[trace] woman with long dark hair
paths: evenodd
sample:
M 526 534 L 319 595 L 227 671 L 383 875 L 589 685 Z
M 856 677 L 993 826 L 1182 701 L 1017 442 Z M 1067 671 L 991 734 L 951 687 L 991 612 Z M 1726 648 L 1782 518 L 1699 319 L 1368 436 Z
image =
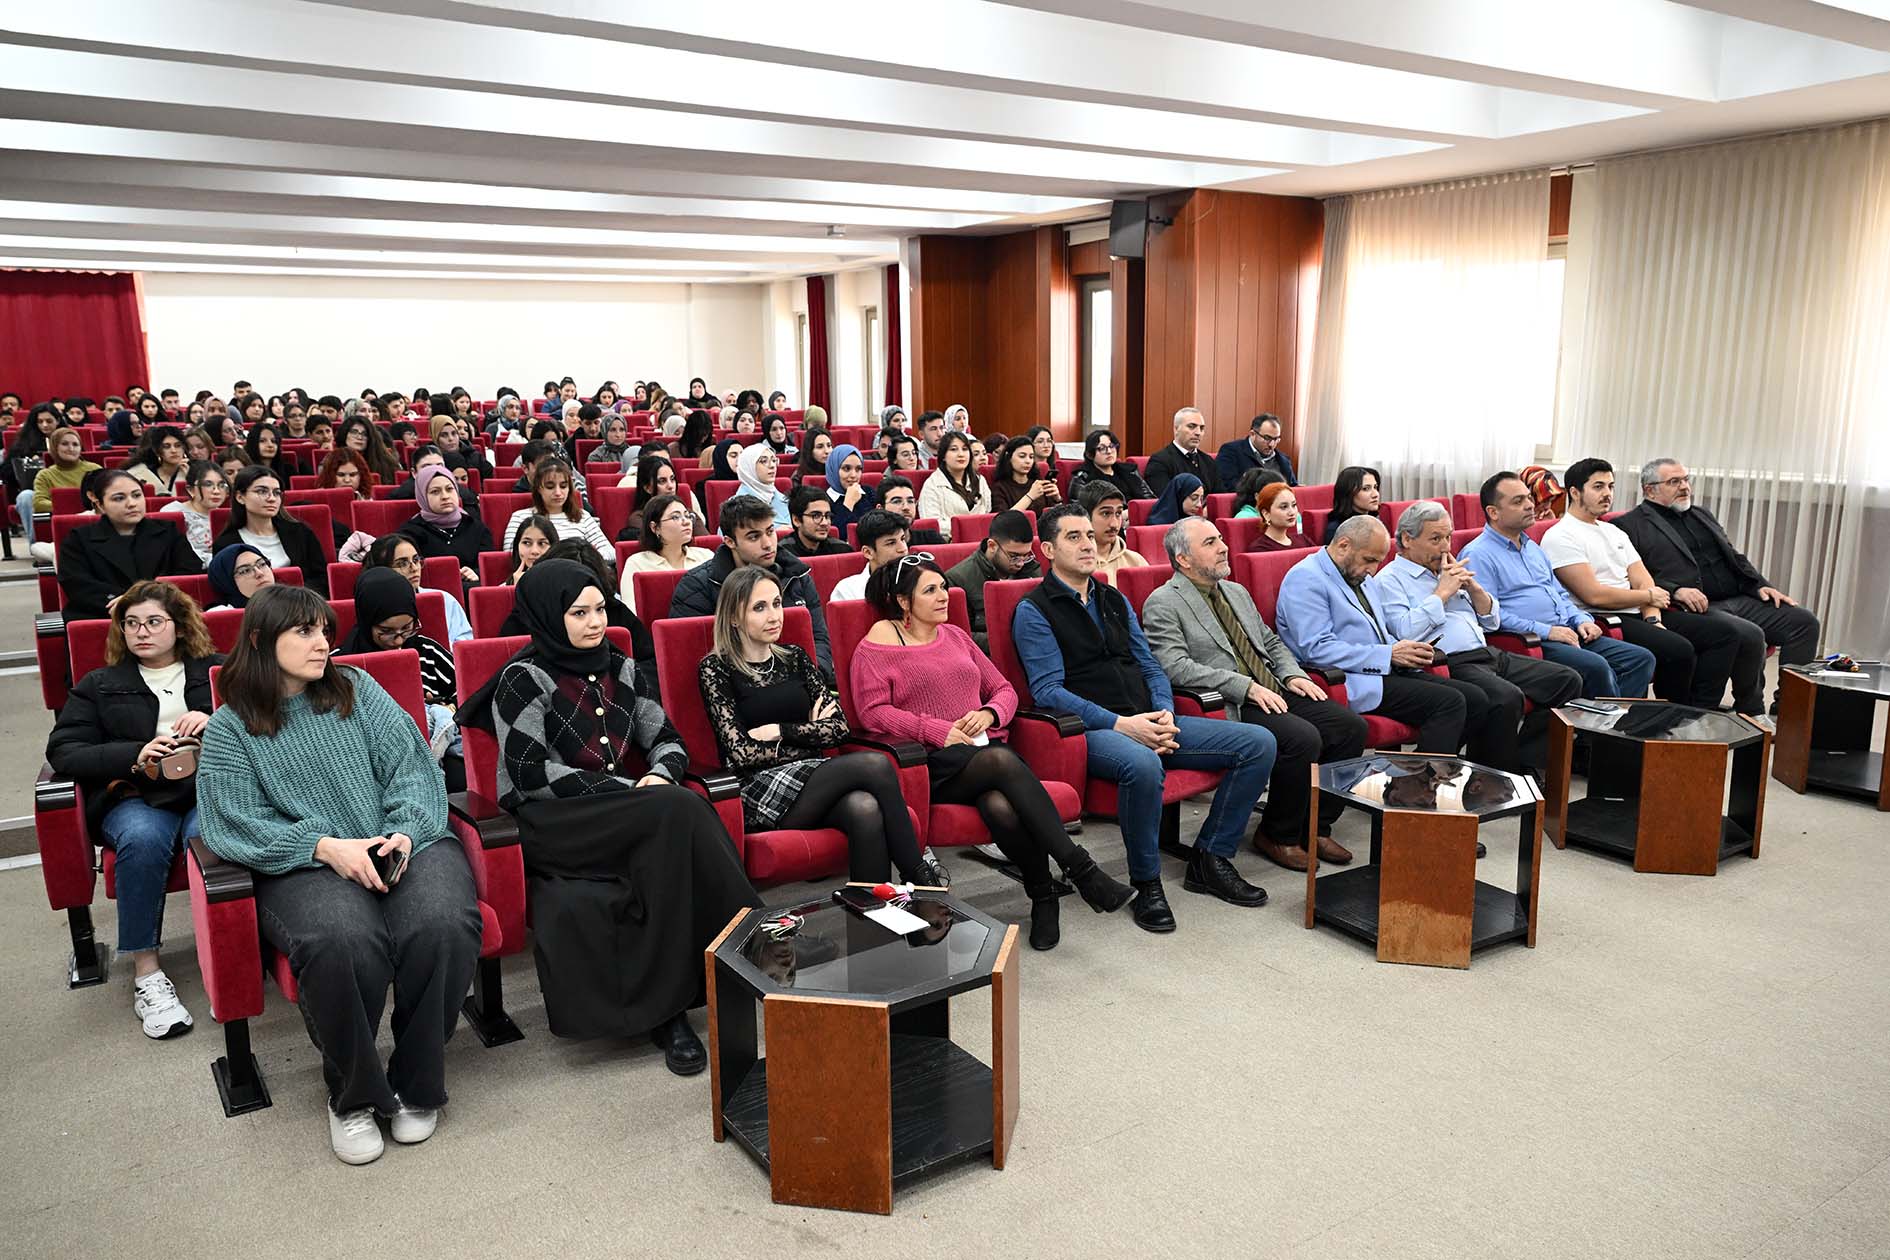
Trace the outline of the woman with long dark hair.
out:
M 242 541 L 262 552 L 274 567 L 298 567 L 304 585 L 326 598 L 329 589 L 326 554 L 313 530 L 283 510 L 283 480 L 268 467 L 253 465 L 243 468 L 232 481 L 231 517 L 213 542 L 213 552 Z
M 523 576 L 558 540 L 555 526 L 543 516 L 535 515 L 526 520 L 515 533 L 509 550 L 511 562 L 506 585 L 515 585 Z
M 663 570 L 686 571 L 712 559 L 714 553 L 708 549 L 691 545 L 698 523 L 682 501 L 671 495 L 658 495 L 651 499 L 643 512 L 639 550 L 627 557 L 623 565 L 619 593 L 624 603 L 634 612 L 635 606 L 633 575 L 638 572 Z
M 221 469 L 211 462 L 198 461 L 190 464 L 185 474 L 183 486 L 187 497 L 173 502 L 160 509 L 164 513 L 178 513 L 184 516 L 188 542 L 203 563 L 208 564 L 213 554 L 210 512 L 227 504 L 229 484 Z
M 534 949 L 550 1028 L 555 1035 L 578 1038 L 648 1034 L 678 1076 L 701 1072 L 708 1058 L 686 1015 L 704 997 L 703 951 L 737 911 L 760 903 L 719 820 L 707 801 L 682 786 L 688 754 L 659 704 L 638 693 L 635 663 L 608 641 L 608 593 L 589 569 L 570 561 L 546 560 L 532 566 L 517 588 L 514 611 L 532 640 L 460 709 L 461 724 L 491 730 L 499 741 L 499 803 L 518 818 L 534 929 Z
M 1359 515 L 1376 516 L 1381 504 L 1381 478 L 1377 469 L 1364 466 L 1346 466 L 1335 477 L 1333 496 L 1333 508 L 1328 518 L 1321 545 L 1329 545 L 1336 534 L 1338 527 L 1346 520 Z
M 165 425 L 154 425 L 145 429 L 131 458 L 124 467 L 134 478 L 160 495 L 175 496 L 180 492 L 180 482 L 184 477 L 187 464 L 182 434 L 177 428 Z
M 798 485 L 808 476 L 824 476 L 827 459 L 834 447 L 833 438 L 823 430 L 803 434 L 804 439 L 793 472 L 794 481 Z
M 182 530 L 148 517 L 145 493 L 136 479 L 120 468 L 95 473 L 86 487 L 96 501 L 100 519 L 79 527 L 66 537 L 58 552 L 58 582 L 65 596 L 64 611 L 68 620 L 106 617 L 111 603 L 137 582 L 169 575 L 201 573 L 202 565 Z
M 1123 458 L 1121 442 L 1111 430 L 1094 428 L 1086 437 L 1084 443 L 1084 460 L 1071 475 L 1070 488 L 1072 500 L 1076 499 L 1084 485 L 1096 481 L 1106 482 L 1122 492 L 1125 501 L 1155 497 L 1154 493 L 1132 464 Z
M 244 441 L 243 448 L 251 465 L 266 467 L 275 473 L 285 487 L 289 484 L 288 479 L 294 471 L 291 462 L 281 451 L 281 436 L 279 430 L 273 422 L 262 422 L 251 427 Z
M 1025 434 L 1004 443 L 991 482 L 991 511 L 998 512 L 1013 510 L 1042 512 L 1062 501 L 1053 476 L 1038 457 L 1032 439 Z
M 970 438 L 959 432 L 946 432 L 939 441 L 937 468 L 925 482 L 918 500 L 919 517 L 937 519 L 939 532 L 948 543 L 951 539 L 953 517 L 963 514 L 989 514 L 992 510 L 992 495 L 989 486 L 972 465 L 972 446 Z
M 395 485 L 399 477 L 399 464 L 380 429 L 368 419 L 358 414 L 344 421 L 336 432 L 336 449 L 352 449 L 363 456 L 374 475 L 381 484 Z
M 479 956 L 482 928 L 473 875 L 461 845 L 449 838 L 444 781 L 414 721 L 366 672 L 337 665 L 331 657 L 335 615 L 318 594 L 303 588 L 276 585 L 258 595 L 246 611 L 238 642 L 218 680 L 223 703 L 208 721 L 198 775 L 203 839 L 212 852 L 253 870 L 258 927 L 296 976 L 304 1019 L 322 1059 L 331 1147 L 346 1164 L 370 1163 L 384 1152 L 376 1115 L 390 1117 L 394 1141 L 411 1144 L 430 1138 L 447 1097 L 444 1047 L 455 1026 Z M 375 1040 L 388 985 L 394 993 L 392 1058 L 383 1065 Z
M 912 554 L 875 571 L 867 586 L 867 599 L 881 616 L 858 647 L 850 667 L 860 724 L 868 730 L 926 746 L 934 804 L 975 805 L 998 847 L 1020 868 L 1031 904 L 1030 944 L 1041 951 L 1053 948 L 1059 940 L 1058 896 L 1048 863 L 1052 855 L 1091 907 L 1099 913 L 1117 910 L 1133 898 L 1134 890 L 1110 878 L 1064 830 L 1059 813 L 1040 780 L 1001 739 L 1019 704 L 1015 691 L 969 635 L 948 623 L 949 593 L 944 571 L 930 559 Z
M 509 549 L 513 533 L 531 515 L 540 515 L 550 519 L 559 532 L 560 538 L 578 538 L 593 547 L 608 567 L 615 568 L 615 549 L 604 536 L 596 519 L 585 507 L 581 492 L 575 483 L 570 465 L 555 457 L 545 456 L 534 465 L 531 477 L 533 501 L 529 507 L 518 509 L 509 519 L 501 546 Z
M 160 581 L 135 582 L 113 608 L 105 648 L 105 665 L 88 673 L 71 690 L 48 741 L 45 756 L 56 774 L 78 781 L 85 798 L 88 829 L 114 851 L 119 952 L 133 964 L 134 1010 L 147 1037 L 160 1040 L 190 1031 L 192 1020 L 158 962 L 165 896 L 172 867 L 183 845 L 199 834 L 194 758 L 211 710 L 210 669 L 223 660 L 214 650 L 197 604 L 176 585 Z M 166 757 L 173 758 L 173 772 L 158 768 Z
M 646 505 L 658 495 L 670 495 L 681 499 L 693 519 L 694 537 L 709 532 L 701 509 L 693 493 L 685 483 L 680 482 L 675 466 L 667 459 L 657 455 L 645 454 L 639 459 L 635 473 L 635 502 L 625 527 L 619 534 L 617 541 L 639 540 L 642 536 Z

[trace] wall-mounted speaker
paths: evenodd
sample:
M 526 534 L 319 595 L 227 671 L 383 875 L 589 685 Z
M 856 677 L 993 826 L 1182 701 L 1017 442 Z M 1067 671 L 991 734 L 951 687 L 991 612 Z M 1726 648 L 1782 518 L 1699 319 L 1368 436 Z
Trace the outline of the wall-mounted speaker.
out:
M 1109 253 L 1112 258 L 1139 259 L 1144 258 L 1148 215 L 1148 202 L 1144 200 L 1112 202 L 1109 235 Z

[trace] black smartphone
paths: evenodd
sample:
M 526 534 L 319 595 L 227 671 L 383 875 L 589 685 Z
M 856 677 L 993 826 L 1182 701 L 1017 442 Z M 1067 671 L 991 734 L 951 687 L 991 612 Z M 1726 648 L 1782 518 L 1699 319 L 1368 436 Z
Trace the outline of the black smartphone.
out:
M 844 886 L 834 891 L 833 898 L 843 906 L 861 913 L 866 911 L 880 908 L 886 903 L 870 889 L 864 887 Z
M 408 852 L 404 849 L 397 848 L 384 852 L 376 850 L 371 855 L 376 870 L 384 886 L 391 889 L 403 873 L 408 860 Z

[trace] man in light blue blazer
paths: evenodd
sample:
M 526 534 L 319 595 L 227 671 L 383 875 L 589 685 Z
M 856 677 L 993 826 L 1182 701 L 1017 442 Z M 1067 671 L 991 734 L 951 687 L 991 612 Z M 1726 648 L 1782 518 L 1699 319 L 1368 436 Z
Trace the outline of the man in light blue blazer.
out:
M 1438 658 L 1432 643 L 1397 638 L 1387 630 L 1381 611 L 1384 599 L 1373 576 L 1389 551 L 1389 534 L 1375 516 L 1357 516 L 1344 521 L 1328 546 L 1312 553 L 1289 570 L 1277 595 L 1276 631 L 1296 659 L 1307 666 L 1343 669 L 1348 706 L 1357 712 L 1388 718 L 1417 728 L 1420 751 L 1453 754 L 1461 750 L 1466 735 L 1482 731 L 1491 711 L 1483 692 L 1469 684 L 1427 672 Z

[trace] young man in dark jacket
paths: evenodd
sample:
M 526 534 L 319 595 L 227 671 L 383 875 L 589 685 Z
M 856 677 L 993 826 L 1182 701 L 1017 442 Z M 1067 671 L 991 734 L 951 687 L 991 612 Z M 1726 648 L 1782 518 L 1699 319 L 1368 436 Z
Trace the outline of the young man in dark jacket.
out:
M 713 616 L 722 583 L 741 565 L 755 565 L 768 569 L 779 580 L 784 607 L 804 606 L 810 614 L 818 664 L 831 678 L 833 665 L 822 607 L 808 566 L 796 557 L 779 550 L 771 506 L 758 498 L 744 494 L 731 496 L 722 506 L 718 523 L 724 542 L 708 561 L 689 571 L 679 582 L 671 598 L 671 617 Z

